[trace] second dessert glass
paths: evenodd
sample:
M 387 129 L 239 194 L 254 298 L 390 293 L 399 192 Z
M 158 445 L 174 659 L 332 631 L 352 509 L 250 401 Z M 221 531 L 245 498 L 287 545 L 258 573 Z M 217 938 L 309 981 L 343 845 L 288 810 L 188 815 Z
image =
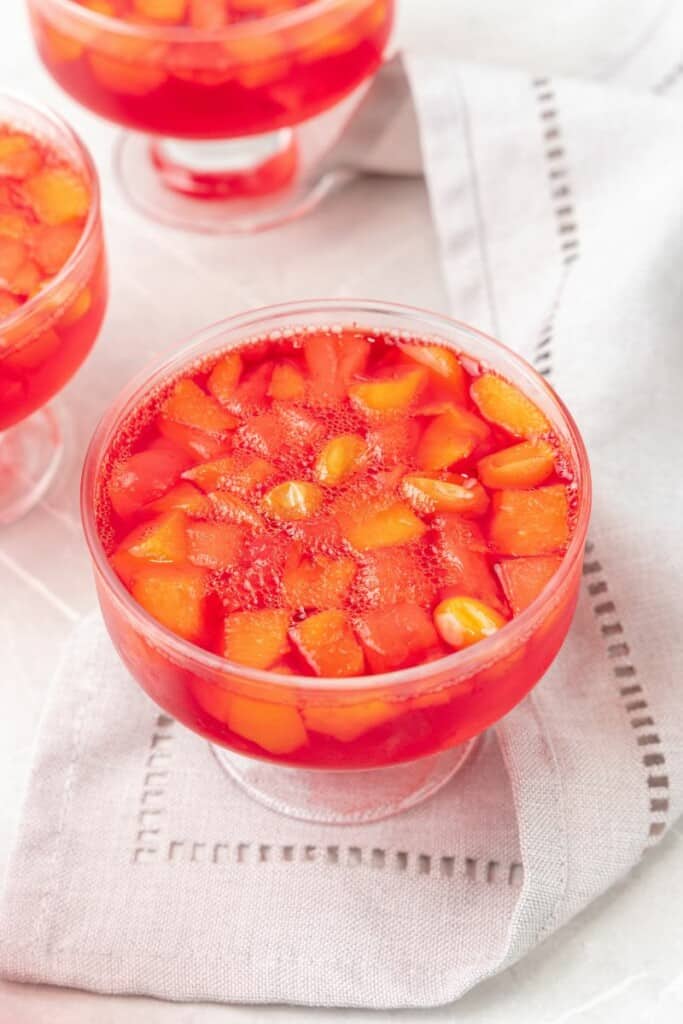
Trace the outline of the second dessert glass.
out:
M 28 0 L 35 41 L 46 67 L 61 86 L 87 108 L 133 131 L 122 139 L 117 152 L 118 171 L 129 200 L 151 218 L 193 231 L 247 233 L 284 223 L 304 213 L 348 175 L 344 170 L 315 171 L 322 156 L 320 134 L 314 126 L 306 142 L 296 127 L 338 104 L 377 71 L 391 30 L 394 0 L 312 0 L 302 5 L 247 5 L 253 16 L 224 24 L 193 17 L 194 7 L 171 3 L 184 21 L 114 16 L 116 5 L 98 0 L 81 5 L 73 0 Z
M 134 678 L 163 709 L 210 741 L 221 764 L 238 783 L 262 804 L 295 817 L 334 824 L 376 820 L 415 805 L 444 785 L 465 761 L 477 736 L 513 708 L 540 679 L 558 653 L 569 628 L 577 599 L 590 507 L 590 478 L 586 451 L 571 416 L 546 382 L 516 354 L 474 329 L 444 317 L 408 307 L 369 301 L 331 300 L 283 305 L 234 317 L 204 330 L 176 355 L 132 383 L 105 414 L 94 435 L 85 462 L 82 489 L 82 515 L 104 619 L 116 647 Z M 433 661 L 390 673 L 344 678 L 283 675 L 244 667 L 181 639 L 149 615 L 131 596 L 110 565 L 103 541 L 101 512 L 107 468 L 113 457 L 115 439 L 137 422 L 136 414 L 144 400 L 210 355 L 254 339 L 320 328 L 361 328 L 410 340 L 425 339 L 448 347 L 501 374 L 525 393 L 546 416 L 574 466 L 577 501 L 574 530 L 558 571 L 531 605 L 496 633 L 471 647 Z M 264 715 L 269 725 L 302 719 L 335 722 L 335 728 L 310 732 L 306 743 L 265 750 L 206 710 L 236 701 L 251 715 Z

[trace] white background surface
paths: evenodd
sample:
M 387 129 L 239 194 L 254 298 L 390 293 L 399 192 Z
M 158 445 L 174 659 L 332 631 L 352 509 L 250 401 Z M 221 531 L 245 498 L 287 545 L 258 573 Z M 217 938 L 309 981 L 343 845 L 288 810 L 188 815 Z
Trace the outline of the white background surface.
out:
M 91 147 L 103 179 L 105 214 L 112 268 L 112 296 L 108 318 L 93 355 L 60 399 L 71 415 L 71 449 L 57 483 L 45 501 L 21 523 L 0 532 L 0 681 L 3 713 L 0 717 L 0 873 L 5 866 L 19 819 L 21 797 L 31 760 L 31 749 L 49 680 L 69 627 L 93 606 L 94 595 L 78 521 L 77 492 L 80 460 L 95 420 L 119 387 L 146 362 L 207 322 L 254 305 L 320 295 L 361 294 L 396 299 L 445 310 L 446 304 L 424 190 L 420 182 L 364 181 L 333 199 L 312 218 L 275 234 L 244 240 L 189 238 L 142 221 L 123 203 L 111 172 L 112 130 L 62 96 L 35 59 L 21 0 L 11 0 L 0 7 L 0 88 L 19 89 L 56 107 L 77 127 Z M 211 1024 L 215 1022 L 270 1022 L 398 1019 L 407 1022 L 457 1021 L 466 1024 L 528 1024 L 672 1022 L 683 1020 L 683 833 L 674 828 L 662 845 L 622 884 L 515 968 L 475 990 L 457 1004 L 432 1011 L 383 1014 L 343 1011 L 178 1005 L 128 998 L 105 998 L 67 991 L 0 984 L 0 1024 L 87 1024 Z M 545 0 L 403 0 L 398 42 L 419 49 L 561 73 L 607 75 L 645 38 L 670 0 Z

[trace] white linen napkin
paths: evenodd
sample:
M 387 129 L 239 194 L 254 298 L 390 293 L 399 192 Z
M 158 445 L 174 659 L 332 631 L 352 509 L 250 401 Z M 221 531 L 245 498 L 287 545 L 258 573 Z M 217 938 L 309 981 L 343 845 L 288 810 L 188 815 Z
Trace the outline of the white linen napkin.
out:
M 385 822 L 342 828 L 294 822 L 255 805 L 226 778 L 203 741 L 161 714 L 126 676 L 96 615 L 80 626 L 71 640 L 46 711 L 20 837 L 7 880 L 0 929 L 0 970 L 7 978 L 169 998 L 381 1007 L 428 1006 L 455 999 L 475 984 L 512 963 L 626 873 L 681 812 L 683 796 L 683 700 L 678 622 L 683 595 L 680 460 L 682 198 L 679 179 L 683 147 L 679 110 L 667 96 L 678 79 L 654 94 L 433 60 L 406 62 L 416 119 L 405 104 L 409 92 L 384 86 L 388 77 L 403 78 L 401 61 L 388 66 L 355 118 L 335 157 L 371 170 L 382 172 L 411 125 L 417 125 L 453 313 L 504 339 L 549 375 L 581 425 L 593 463 L 595 506 L 583 593 L 571 635 L 557 661 L 535 692 L 493 731 L 459 775 L 431 801 Z M 647 53 L 634 58 L 636 86 L 656 85 L 665 75 L 650 39 L 652 77 L 647 80 Z

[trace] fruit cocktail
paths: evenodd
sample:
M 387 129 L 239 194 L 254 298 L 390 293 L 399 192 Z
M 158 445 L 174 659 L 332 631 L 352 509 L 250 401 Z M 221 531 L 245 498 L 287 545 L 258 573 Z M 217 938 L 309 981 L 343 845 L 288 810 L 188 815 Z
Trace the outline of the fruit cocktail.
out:
M 7 96 L 0 95 L 0 522 L 10 522 L 38 500 L 53 473 L 60 448 L 58 427 L 50 412 L 39 411 L 72 376 L 92 347 L 103 318 L 107 295 L 106 269 L 96 172 L 86 151 L 70 129 L 55 116 Z
M 391 29 L 394 0 L 78 0 L 28 0 L 33 30 L 42 61 L 61 86 L 80 102 L 107 119 L 156 137 L 142 152 L 133 137 L 124 144 L 119 165 L 132 199 L 156 217 L 207 231 L 251 229 L 294 216 L 299 208 L 311 202 L 312 181 L 303 189 L 293 128 L 338 104 L 377 71 Z M 189 202 L 181 196 L 233 200 L 232 205 Z
M 104 615 L 112 637 L 133 675 L 161 706 L 198 733 L 238 754 L 309 769 L 370 769 L 435 756 L 464 744 L 509 711 L 543 675 L 564 641 L 576 603 L 590 497 L 586 454 L 570 417 L 550 388 L 520 359 L 491 340 L 457 323 L 401 307 L 339 301 L 269 309 L 219 325 L 121 400 L 104 419 L 91 446 L 84 477 L 84 513 Z

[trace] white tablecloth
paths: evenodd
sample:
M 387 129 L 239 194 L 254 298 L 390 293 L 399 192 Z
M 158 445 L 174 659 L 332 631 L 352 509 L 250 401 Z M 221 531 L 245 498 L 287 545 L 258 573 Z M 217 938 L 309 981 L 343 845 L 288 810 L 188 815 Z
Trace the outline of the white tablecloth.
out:
M 91 428 L 110 397 L 142 363 L 208 322 L 254 305 L 320 295 L 363 295 L 409 302 L 446 311 L 446 299 L 424 190 L 420 182 L 373 180 L 353 185 L 307 220 L 275 234 L 244 240 L 189 238 L 142 221 L 122 201 L 110 169 L 114 131 L 63 97 L 40 67 L 33 52 L 21 0 L 13 0 L 0 10 L 0 88 L 14 88 L 54 105 L 79 129 L 92 149 L 102 176 L 112 271 L 112 301 L 105 327 L 91 359 L 64 393 L 60 403 L 70 410 L 72 436 L 69 456 L 49 497 L 24 521 L 0 533 L 0 640 L 3 713 L 0 717 L 0 873 L 4 868 L 17 824 L 37 720 L 66 632 L 95 602 L 78 520 L 77 493 L 81 456 Z M 516 967 L 467 996 L 459 1004 L 426 1013 L 402 1013 L 401 1018 L 515 1024 L 563 1024 L 567 1021 L 673 1022 L 683 1018 L 683 913 L 683 855 L 675 827 L 665 842 L 630 878 Z M 403 0 L 398 41 L 427 53 L 433 51 L 563 73 L 607 77 L 630 65 L 675 0 L 553 0 L 543 5 L 528 0 Z M 96 1018 L 107 1024 L 165 1024 L 316 1019 L 324 1014 L 314 1010 L 173 1005 L 138 999 L 102 998 L 61 990 L 0 984 L 0 1020 L 19 1024 L 85 1024 Z M 341 1020 L 346 1011 L 326 1011 L 323 1017 Z

